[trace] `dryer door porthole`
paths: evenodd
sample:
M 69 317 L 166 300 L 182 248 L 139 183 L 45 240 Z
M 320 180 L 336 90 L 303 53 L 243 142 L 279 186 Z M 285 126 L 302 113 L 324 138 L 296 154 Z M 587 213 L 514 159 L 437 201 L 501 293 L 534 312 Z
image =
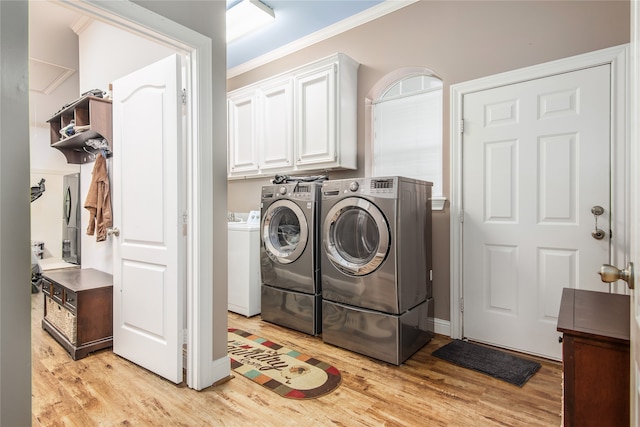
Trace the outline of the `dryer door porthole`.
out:
M 265 249 L 271 259 L 282 264 L 288 264 L 298 259 L 303 252 L 306 246 L 308 238 L 308 224 L 302 209 L 292 201 L 283 199 L 275 202 L 269 206 L 263 219 L 262 232 L 262 237 Z
M 390 236 L 388 223 L 384 215 L 376 206 L 365 199 L 357 197 L 349 197 L 338 202 L 329 210 L 323 225 L 323 241 L 327 257 L 336 268 L 346 274 L 354 276 L 363 276 L 374 272 L 385 261 L 390 245 Z

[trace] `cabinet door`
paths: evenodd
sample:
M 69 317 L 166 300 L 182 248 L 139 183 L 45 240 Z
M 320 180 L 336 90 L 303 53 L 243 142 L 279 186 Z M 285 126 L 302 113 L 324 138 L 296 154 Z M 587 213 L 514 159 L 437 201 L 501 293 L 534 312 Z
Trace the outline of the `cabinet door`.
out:
M 229 97 L 228 102 L 228 150 L 229 154 L 228 161 L 228 172 L 230 176 L 257 174 L 259 169 L 258 164 L 258 151 L 256 128 L 257 130 L 257 98 L 255 90 L 250 90 L 237 93 Z
M 258 129 L 258 139 L 260 158 L 259 166 L 262 171 L 274 170 L 285 171 L 293 168 L 293 146 L 292 142 L 293 132 L 293 86 L 292 79 L 288 78 L 269 85 L 261 89 L 259 103 L 261 113 Z
M 295 78 L 296 100 L 296 165 L 303 168 L 310 165 L 321 166 L 326 163 L 334 163 L 336 159 L 336 119 L 337 115 L 336 92 L 336 64 L 332 63 L 326 66 L 298 76 Z

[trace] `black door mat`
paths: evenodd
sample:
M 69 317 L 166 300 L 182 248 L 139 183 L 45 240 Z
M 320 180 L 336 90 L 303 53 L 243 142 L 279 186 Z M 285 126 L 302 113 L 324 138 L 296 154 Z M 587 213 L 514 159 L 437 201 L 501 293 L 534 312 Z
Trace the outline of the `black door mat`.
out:
M 475 344 L 460 340 L 455 340 L 434 351 L 431 355 L 463 367 L 477 371 L 518 386 L 521 387 L 540 369 L 541 365 L 536 362 L 518 357 L 499 350 Z

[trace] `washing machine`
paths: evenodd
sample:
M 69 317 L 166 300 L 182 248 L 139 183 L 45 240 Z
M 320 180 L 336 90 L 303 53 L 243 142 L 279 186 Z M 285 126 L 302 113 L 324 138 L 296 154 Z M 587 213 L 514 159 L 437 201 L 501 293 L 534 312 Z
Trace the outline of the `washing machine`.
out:
M 319 199 L 321 182 L 287 182 L 283 183 L 263 186 L 261 196 L 261 246 L 260 251 L 261 287 L 261 315 L 263 320 L 313 335 L 319 334 L 321 330 L 321 314 L 320 267 L 317 243 L 319 228 Z
M 321 191 L 321 211 L 322 329 L 322 337 L 324 342 L 398 365 L 404 362 L 432 338 L 434 329 L 432 286 L 431 203 L 431 183 L 397 176 L 325 181 Z

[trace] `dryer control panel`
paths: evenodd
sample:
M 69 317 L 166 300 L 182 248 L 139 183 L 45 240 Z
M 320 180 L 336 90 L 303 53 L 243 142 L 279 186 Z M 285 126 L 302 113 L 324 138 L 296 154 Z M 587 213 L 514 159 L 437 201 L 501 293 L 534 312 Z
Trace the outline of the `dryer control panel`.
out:
M 380 178 L 364 178 L 337 180 L 323 182 L 322 193 L 323 198 L 328 198 L 343 197 L 355 195 L 365 196 L 370 195 L 386 198 L 395 198 L 397 195 L 398 177 L 384 177 Z

